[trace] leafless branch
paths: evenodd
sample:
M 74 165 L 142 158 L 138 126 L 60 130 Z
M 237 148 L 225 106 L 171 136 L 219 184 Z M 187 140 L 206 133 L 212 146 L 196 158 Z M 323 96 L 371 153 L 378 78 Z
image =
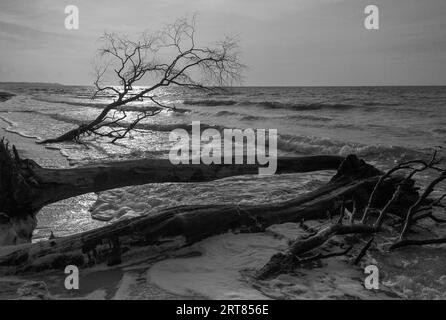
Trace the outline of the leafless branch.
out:
M 355 216 L 358 210 L 358 199 L 352 199 L 348 201 L 342 200 L 339 206 L 339 217 L 336 223 L 322 227 L 316 232 L 312 229 L 308 236 L 298 238 L 293 242 L 285 253 L 279 253 L 273 256 L 270 260 L 257 274 L 257 278 L 265 279 L 279 273 L 292 270 L 294 265 L 303 261 L 312 261 L 324 258 L 328 256 L 337 256 L 337 253 L 325 255 L 319 253 L 307 258 L 301 258 L 326 243 L 334 236 L 353 235 L 353 239 L 359 240 L 361 234 L 369 234 L 373 235 L 381 232 L 385 224 L 387 231 L 394 232 L 398 239 L 389 249 L 394 249 L 412 245 L 446 244 L 446 238 L 418 239 L 407 239 L 406 236 L 410 230 L 413 223 L 420 220 L 428 218 L 438 223 L 444 223 L 446 220 L 435 216 L 432 211 L 434 207 L 443 207 L 442 200 L 446 199 L 446 193 L 434 199 L 430 198 L 432 193 L 437 185 L 446 179 L 446 169 L 441 167 L 441 160 L 438 156 L 438 152 L 436 149 L 429 161 L 417 159 L 400 163 L 380 176 L 370 193 L 362 218 L 359 222 L 355 222 Z M 437 175 L 424 189 L 420 196 L 413 179 L 418 174 L 429 170 Z M 375 238 L 371 237 L 354 260 L 354 264 L 358 264 L 370 247 Z M 352 202 L 351 209 L 350 224 L 342 224 L 344 218 L 346 206 Z M 397 217 L 390 222 L 386 224 L 386 218 L 390 216 Z M 391 212 L 398 209 L 403 210 L 398 214 Z M 388 181 L 393 178 L 394 182 L 389 186 Z M 331 222 L 331 214 L 327 217 Z M 400 171 L 406 172 L 401 176 Z M 391 177 L 398 172 L 398 176 Z M 376 220 L 371 218 L 376 216 Z M 336 210 L 332 212 L 337 214 Z
M 106 118 L 111 111 L 128 104 L 146 99 L 153 104 L 163 109 L 175 110 L 176 108 L 161 103 L 156 97 L 156 91 L 161 88 L 173 86 L 194 90 L 212 91 L 222 87 L 242 82 L 241 72 L 245 67 L 240 61 L 240 53 L 237 39 L 233 37 L 227 37 L 211 46 L 198 46 L 196 39 L 196 19 L 194 15 L 191 19 L 181 18 L 157 32 L 145 32 L 134 38 L 113 33 L 106 33 L 101 37 L 102 47 L 98 50 L 97 63 L 95 68 L 96 78 L 94 84 L 96 89 L 93 98 L 97 97 L 101 94 L 112 94 L 116 99 L 104 108 L 98 116 L 92 121 L 66 133 L 58 138 L 45 140 L 40 143 L 58 142 L 77 139 L 83 134 L 97 134 L 110 137 L 113 141 L 123 138 L 137 126 L 142 120 L 160 113 L 140 111 L 133 122 L 122 124 L 126 118 L 111 122 L 115 126 L 123 124 L 121 129 L 114 129 L 104 134 L 99 128 L 107 126 Z M 139 90 L 134 89 L 136 85 L 144 87 Z

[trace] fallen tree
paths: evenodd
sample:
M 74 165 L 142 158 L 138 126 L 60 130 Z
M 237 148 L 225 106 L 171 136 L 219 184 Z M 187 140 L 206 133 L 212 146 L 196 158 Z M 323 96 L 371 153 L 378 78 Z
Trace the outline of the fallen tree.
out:
M 330 182 L 316 190 L 287 201 L 269 204 L 251 205 L 218 205 L 184 206 L 164 209 L 148 216 L 139 217 L 122 221 L 97 229 L 80 234 L 26 246 L 0 258 L 0 266 L 3 273 L 14 273 L 64 267 L 71 263 L 81 266 L 106 261 L 111 265 L 120 263 L 122 254 L 133 248 L 155 245 L 174 239 L 182 239 L 180 246 L 189 245 L 210 236 L 233 230 L 245 232 L 259 232 L 273 224 L 323 218 L 336 214 L 343 203 L 342 199 L 355 198 L 358 205 L 366 206 L 368 197 L 379 179 L 380 171 L 353 156 L 350 156 L 343 160 L 336 174 Z M 383 182 L 378 195 L 380 199 L 376 202 L 383 204 L 402 177 L 391 177 Z M 400 199 L 400 205 L 411 202 L 415 191 L 413 190 Z M 317 166 L 313 163 L 305 169 L 317 170 L 328 165 Z M 301 170 L 306 167 L 301 165 L 293 167 Z
M 0 273 L 5 274 L 64 268 L 67 264 L 75 264 L 80 267 L 103 262 L 113 265 L 121 263 L 125 256 L 140 249 L 155 246 L 159 250 L 160 244 L 170 244 L 169 249 L 186 246 L 211 236 L 230 231 L 249 232 L 262 232 L 270 225 L 288 222 L 302 223 L 307 220 L 336 218 L 337 222 L 320 230 L 312 230 L 308 236 L 296 240 L 287 252 L 275 254 L 267 265 L 256 274 L 259 279 L 265 279 L 283 272 L 288 272 L 303 262 L 317 260 L 351 252 L 351 248 L 337 253 L 309 255 L 335 236 L 350 234 L 357 235 L 379 233 L 387 220 L 395 223 L 395 217 L 402 231 L 424 218 L 441 220 L 429 211 L 435 206 L 442 206 L 441 201 L 446 195 L 436 199 L 428 199 L 437 184 L 446 179 L 445 169 L 437 167 L 438 161 L 434 158 L 429 162 L 417 160 L 400 164 L 384 173 L 352 155 L 345 158 L 333 156 L 321 156 L 278 159 L 278 172 L 305 172 L 337 169 L 336 173 L 328 183 L 313 191 L 282 202 L 254 205 L 212 205 L 182 206 L 163 209 L 150 215 L 121 221 L 104 227 L 71 236 L 18 247 L 0 256 Z M 30 160 L 20 158 L 17 152 L 2 142 L 0 150 L 0 166 L 1 210 L 9 213 L 11 218 L 20 213 L 18 205 L 20 199 L 28 200 L 27 210 L 35 210 L 48 203 L 87 192 L 98 191 L 133 184 L 174 181 L 208 181 L 233 175 L 257 173 L 259 165 L 186 165 L 172 166 L 168 161 L 147 159 L 117 162 L 67 169 L 45 169 Z M 441 173 L 420 195 L 413 179 L 416 174 L 431 169 Z M 404 235 L 392 248 L 410 245 L 445 243 L 446 239 L 408 239 Z M 373 242 L 372 238 L 356 257 L 355 263 L 359 262 Z M 395 174 L 403 170 L 409 170 L 407 175 Z
M 101 39 L 102 45 L 98 51 L 96 71 L 95 90 L 92 99 L 101 96 L 111 96 L 113 101 L 106 105 L 95 118 L 57 137 L 41 141 L 37 143 L 51 143 L 78 140 L 84 135 L 97 135 L 108 138 L 113 142 L 124 138 L 133 131 L 147 118 L 155 116 L 164 110 L 177 111 L 178 109 L 163 102 L 163 90 L 167 87 L 174 87 L 182 89 L 212 92 L 219 90 L 226 86 L 241 82 L 241 72 L 245 67 L 240 61 L 240 55 L 237 39 L 228 37 L 210 47 L 199 46 L 196 38 L 195 17 L 191 19 L 181 18 L 167 26 L 161 31 L 149 33 L 145 32 L 134 39 L 128 36 L 109 33 L 105 33 Z M 144 107 L 135 109 L 131 112 L 125 107 L 132 103 L 145 101 L 149 104 Z M 140 91 L 136 86 L 144 86 Z
M 382 172 L 354 156 L 345 158 L 333 156 L 312 156 L 314 157 L 278 158 L 278 173 L 315 171 L 338 169 L 330 182 L 314 191 L 283 202 L 255 205 L 219 205 L 185 206 L 164 209 L 154 214 L 118 222 L 98 229 L 67 237 L 24 246 L 0 258 L 1 273 L 15 273 L 65 267 L 71 263 L 81 266 L 107 261 L 109 265 L 121 263 L 123 254 L 133 248 L 154 245 L 178 238 L 182 239 L 179 246 L 189 245 L 210 236 L 229 231 L 258 232 L 273 224 L 326 218 L 338 214 L 340 206 L 345 206 L 345 199 L 353 199 L 357 208 L 366 208 L 370 194 L 374 192 L 377 199 L 373 206 L 383 206 L 403 178 L 399 176 L 382 178 Z M 114 162 L 92 166 L 67 169 L 45 169 L 30 160 L 22 159 L 14 149 L 10 150 L 6 144 L 0 143 L 1 188 L 2 192 L 1 208 L 11 216 L 19 214 L 25 209 L 34 212 L 44 205 L 55 201 L 87 192 L 98 191 L 134 184 L 174 181 L 207 181 L 239 174 L 257 173 L 259 165 L 185 165 L 173 166 L 166 160 L 141 160 Z M 407 204 L 415 201 L 417 192 L 409 185 L 396 203 L 401 208 L 406 208 Z M 380 185 L 379 191 L 374 189 L 378 181 Z
M 11 149 L 3 139 L 0 146 L 0 211 L 10 216 L 17 216 L 34 212 L 43 206 L 60 200 L 91 192 L 97 192 L 132 185 L 138 185 L 150 183 L 175 182 L 205 182 L 232 176 L 250 174 L 257 174 L 262 165 L 256 164 L 212 164 L 208 165 L 200 164 L 184 164 L 174 165 L 167 159 L 144 159 L 109 162 L 103 162 L 98 164 L 64 169 L 50 169 L 41 167 L 31 159 L 21 159 L 14 146 Z M 278 158 L 277 173 L 298 173 L 325 170 L 336 170 L 344 159 L 342 156 L 325 156 L 291 157 Z
M 148 159 L 108 162 L 88 166 L 63 169 L 53 169 L 43 168 L 30 159 L 22 159 L 14 147 L 10 147 L 3 139 L 0 143 L 0 211 L 2 215 L 3 225 L 14 225 L 18 234 L 16 240 L 22 239 L 18 242 L 29 242 L 36 223 L 35 216 L 43 206 L 68 198 L 91 192 L 97 192 L 132 185 L 138 185 L 150 183 L 175 182 L 200 182 L 209 181 L 231 176 L 249 174 L 257 174 L 261 165 L 256 164 L 246 165 L 220 164 L 222 165 L 186 164 L 174 165 L 167 159 Z M 312 156 L 312 157 L 278 158 L 277 173 L 308 172 L 322 170 L 336 170 L 344 158 L 335 156 Z M 4 243 L 14 244 L 14 235 L 4 238 Z
M 354 235 L 356 243 L 360 243 L 360 236 L 366 234 L 373 234 L 381 232 L 386 221 L 391 214 L 397 221 L 387 226 L 393 234 L 397 235 L 395 242 L 388 248 L 392 250 L 407 246 L 419 245 L 440 244 L 446 243 L 446 238 L 408 239 L 409 232 L 413 231 L 412 226 L 421 220 L 429 218 L 438 223 L 446 222 L 446 220 L 436 217 L 432 212 L 435 207 L 446 207 L 440 202 L 446 197 L 446 193 L 436 199 L 429 199 L 436 186 L 446 180 L 446 169 L 438 166 L 441 162 L 437 157 L 437 151 L 435 151 L 430 161 L 414 160 L 401 163 L 390 169 L 378 179 L 370 195 L 366 206 L 358 205 L 353 198 L 352 209 L 347 223 L 345 223 L 346 210 L 345 203 L 340 206 L 339 218 L 336 222 L 315 231 L 306 237 L 296 239 L 286 252 L 280 252 L 274 255 L 266 265 L 257 272 L 256 277 L 261 280 L 267 279 L 282 273 L 292 272 L 300 264 L 333 256 L 333 254 L 324 255 L 320 253 L 313 254 L 335 236 Z M 394 190 L 387 199 L 384 205 L 376 205 L 376 200 L 382 198 L 377 194 L 383 187 L 383 183 L 399 170 L 408 172 L 395 186 Z M 429 170 L 438 171 L 438 176 L 431 181 L 420 195 L 414 193 L 414 175 Z M 353 264 L 358 264 L 375 239 L 371 238 L 355 258 Z M 415 195 L 410 199 L 406 198 L 408 193 Z M 405 197 L 404 206 L 401 206 L 401 198 Z M 340 253 L 345 255 L 350 250 Z

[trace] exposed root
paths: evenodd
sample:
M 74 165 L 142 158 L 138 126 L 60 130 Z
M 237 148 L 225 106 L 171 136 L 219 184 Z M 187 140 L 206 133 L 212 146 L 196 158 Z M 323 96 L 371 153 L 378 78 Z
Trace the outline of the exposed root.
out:
M 446 179 L 446 169 L 440 166 L 441 160 L 437 158 L 437 151 L 435 151 L 430 161 L 416 160 L 401 163 L 380 176 L 373 188 L 364 206 L 364 199 L 359 199 L 362 203 L 358 203 L 358 198 L 352 198 L 351 213 L 348 226 L 343 224 L 345 212 L 345 198 L 343 198 L 340 215 L 336 223 L 322 229 L 316 233 L 312 233 L 308 237 L 296 239 L 290 246 L 286 252 L 275 254 L 266 265 L 257 272 L 257 279 L 266 279 L 282 273 L 290 272 L 298 266 L 298 262 L 302 260 L 302 256 L 319 248 L 334 236 L 345 235 L 373 234 L 381 232 L 383 226 L 385 225 L 399 235 L 397 241 L 390 246 L 390 250 L 407 246 L 437 244 L 446 243 L 446 238 L 422 239 L 407 239 L 411 226 L 423 219 L 427 218 L 440 222 L 444 220 L 432 215 L 432 207 L 443 207 L 441 201 L 446 198 L 446 194 L 434 200 L 429 198 L 437 185 Z M 427 170 L 436 171 L 438 175 L 419 196 L 412 180 L 417 174 Z M 406 176 L 400 179 L 391 192 L 385 185 L 389 178 L 399 171 L 407 172 Z M 359 264 L 374 240 L 372 236 L 367 243 L 360 251 L 353 263 L 355 265 Z M 330 257 L 330 254 L 326 255 L 315 253 L 312 260 Z M 399 220 L 386 225 L 386 219 L 391 215 Z M 358 216 L 358 208 L 363 208 L 360 222 L 355 222 L 355 216 Z M 426 213 L 415 215 L 420 211 L 429 211 Z M 386 192 L 391 197 L 385 197 Z

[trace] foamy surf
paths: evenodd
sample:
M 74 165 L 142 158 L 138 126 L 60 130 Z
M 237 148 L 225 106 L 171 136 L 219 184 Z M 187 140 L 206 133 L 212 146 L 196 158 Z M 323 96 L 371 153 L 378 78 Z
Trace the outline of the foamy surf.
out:
M 188 112 L 165 112 L 142 123 L 138 132 L 114 144 L 102 138 L 89 137 L 84 140 L 85 144 L 67 143 L 53 145 L 74 165 L 104 160 L 149 157 L 165 157 L 170 147 L 168 135 L 171 130 L 181 127 L 189 131 L 192 120 L 200 120 L 204 128 L 215 128 L 220 131 L 226 128 L 277 128 L 279 132 L 279 155 L 322 154 L 347 155 L 354 152 L 383 170 L 401 159 L 424 156 L 432 147 L 444 141 L 443 129 L 445 125 L 444 100 L 430 98 L 425 89 L 408 88 L 407 98 L 371 88 L 375 101 L 369 101 L 370 92 L 362 93 L 354 89 L 342 88 L 327 93 L 324 88 L 237 88 L 236 90 L 214 95 L 169 91 L 164 96 L 167 102 Z M 272 281 L 260 282 L 252 280 L 251 270 L 259 267 L 270 255 L 283 249 L 287 242 L 299 233 L 297 226 L 279 225 L 262 234 L 246 235 L 229 233 L 207 239 L 188 249 L 171 250 L 169 257 L 143 265 L 135 256 L 135 266 L 116 270 L 96 270 L 95 278 L 99 279 L 84 293 L 87 298 L 154 298 L 158 297 L 181 298 L 275 298 L 280 299 L 317 298 L 352 298 L 368 299 L 377 297 L 364 290 L 361 282 L 362 270 L 349 267 L 342 259 L 330 260 L 309 270 L 303 270 L 297 275 L 283 275 Z M 51 229 L 57 237 L 79 232 L 107 223 L 136 216 L 151 214 L 160 208 L 185 204 L 242 203 L 246 204 L 287 200 L 313 189 L 331 177 L 331 173 L 323 172 L 318 174 L 273 176 L 269 178 L 247 177 L 236 177 L 206 184 L 155 184 L 125 188 L 87 195 L 48 207 L 47 212 L 40 212 L 40 227 L 36 233 L 34 241 L 46 239 Z M 20 94 L 0 105 L 0 114 L 10 134 L 17 133 L 21 139 L 54 137 L 79 124 L 93 119 L 103 103 L 111 102 L 112 96 L 105 96 L 93 103 L 89 98 L 90 87 L 50 87 L 37 89 L 20 88 Z M 394 266 L 387 257 L 381 257 L 379 250 L 366 258 L 390 271 L 384 277 L 385 293 L 381 298 L 405 297 L 410 298 L 444 298 L 445 281 L 441 270 L 434 269 L 423 277 L 414 276 L 416 272 L 421 273 L 418 262 L 410 258 L 411 251 L 403 252 L 401 259 L 406 264 Z M 130 106 L 128 111 L 130 115 L 151 105 L 141 103 Z M 431 250 L 424 258 L 441 261 L 441 251 Z M 411 278 L 397 276 L 401 268 L 414 270 Z M 231 260 L 233 255 L 241 259 L 238 264 Z M 105 286 L 108 280 L 114 287 Z M 157 253 L 162 248 L 151 248 Z M 220 276 L 211 271 L 215 268 Z M 429 180 L 427 175 L 421 182 Z

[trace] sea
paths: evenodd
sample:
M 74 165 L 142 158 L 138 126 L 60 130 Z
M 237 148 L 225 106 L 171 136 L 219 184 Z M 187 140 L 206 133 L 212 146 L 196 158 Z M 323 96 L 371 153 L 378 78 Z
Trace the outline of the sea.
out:
M 49 147 L 58 150 L 67 160 L 67 165 L 80 165 L 97 161 L 149 157 L 167 157 L 172 144 L 168 134 L 179 127 L 190 131 L 192 121 L 200 121 L 201 129 L 214 128 L 220 131 L 226 128 L 276 129 L 278 133 L 278 155 L 291 156 L 324 154 L 341 155 L 355 154 L 381 169 L 389 168 L 400 161 L 416 158 L 429 158 L 435 148 L 446 146 L 446 86 L 393 87 L 234 87 L 208 92 L 192 91 L 177 87 L 164 88 L 153 93 L 160 102 L 177 110 L 168 109 L 141 122 L 129 136 L 114 143 L 105 137 L 91 136 L 85 137 L 82 143 L 59 143 Z M 162 207 L 184 204 L 225 203 L 255 203 L 285 200 L 314 189 L 330 179 L 334 172 L 317 173 L 278 175 L 270 177 L 249 176 L 233 177 L 214 182 L 201 184 L 156 184 L 118 189 L 96 194 L 85 195 L 54 206 L 39 213 L 39 224 L 34 237 L 36 242 L 46 239 L 51 231 L 58 237 L 84 231 L 121 219 L 151 213 Z M 15 93 L 14 97 L 0 104 L 0 119 L 7 124 L 7 130 L 28 138 L 37 140 L 55 137 L 66 131 L 95 118 L 102 108 L 114 100 L 113 94 L 105 93 L 92 100 L 94 87 L 36 83 L 0 83 L 0 90 Z M 249 248 L 263 252 L 258 246 L 268 246 L 268 239 L 233 240 L 244 236 L 234 235 L 218 242 L 211 240 L 200 248 L 211 252 L 195 259 L 215 258 L 214 264 L 221 271 L 212 274 L 217 280 L 201 269 L 194 258 L 172 259 L 171 264 L 165 261 L 151 269 L 151 276 L 156 278 L 158 286 L 182 296 L 192 292 L 197 296 L 213 298 L 246 298 L 257 297 L 291 298 L 308 297 L 312 298 L 331 297 L 328 289 L 317 291 L 309 280 L 307 289 L 295 279 L 285 279 L 274 288 L 271 282 L 263 292 L 245 280 L 234 283 L 234 260 L 216 259 L 217 253 L 223 257 L 241 243 L 245 246 L 237 252 L 248 252 Z M 385 285 L 401 297 L 410 298 L 446 299 L 446 274 L 443 267 L 446 262 L 445 246 L 408 250 L 388 256 L 378 251 L 373 258 L 385 268 Z M 139 101 L 124 107 L 131 120 L 141 108 L 152 106 L 151 101 Z M 423 173 L 418 177 L 421 187 L 433 179 L 433 173 Z M 61 166 L 46 159 L 40 163 L 51 168 Z M 267 258 L 260 254 L 249 256 L 259 263 Z M 435 195 L 446 191 L 446 184 L 438 186 Z M 135 93 L 145 87 L 134 87 Z M 332 280 L 320 278 L 323 283 Z M 221 270 L 226 264 L 227 272 Z M 257 265 L 251 261 L 247 265 Z

